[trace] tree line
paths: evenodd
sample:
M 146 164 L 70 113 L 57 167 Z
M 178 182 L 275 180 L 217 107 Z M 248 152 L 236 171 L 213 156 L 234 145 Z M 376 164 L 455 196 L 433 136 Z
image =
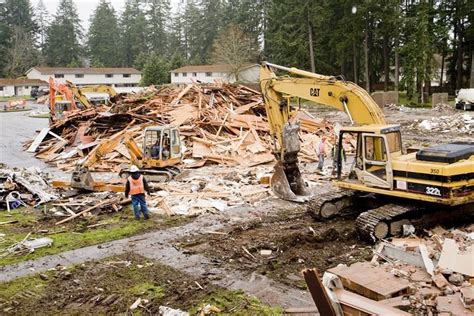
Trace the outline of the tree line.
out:
M 33 5 L 29 0 L 6 0 L 0 7 L 0 77 L 19 77 L 34 65 L 60 66 L 135 67 L 143 71 L 144 84 L 156 84 L 169 82 L 169 70 L 185 64 L 228 63 L 237 68 L 245 63 L 266 60 L 288 66 L 293 66 L 323 74 L 340 75 L 371 90 L 379 88 L 405 90 L 410 98 L 422 98 L 424 92 L 430 93 L 432 80 L 438 81 L 440 86 L 452 90 L 468 86 L 473 62 L 474 32 L 474 2 L 467 0 L 268 0 L 182 0 L 177 10 L 171 10 L 170 0 L 126 0 L 124 10 L 118 14 L 107 0 L 101 0 L 90 16 L 90 26 L 87 34 L 83 29 L 73 0 L 62 0 L 54 14 L 47 11 L 42 0 Z

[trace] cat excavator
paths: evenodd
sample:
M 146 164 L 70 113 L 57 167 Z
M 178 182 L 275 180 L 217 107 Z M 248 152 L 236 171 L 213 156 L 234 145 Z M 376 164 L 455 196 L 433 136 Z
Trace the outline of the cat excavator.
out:
M 383 112 L 366 91 L 357 85 L 340 77 L 325 76 L 293 68 L 284 67 L 266 62 L 260 68 L 260 83 L 274 146 L 274 154 L 277 161 L 271 181 L 271 187 L 275 195 L 283 199 L 302 203 L 309 202 L 309 210 L 316 219 L 326 219 L 334 217 L 350 209 L 356 210 L 360 213 L 356 221 L 356 230 L 361 238 L 373 241 L 399 234 L 405 224 L 411 223 L 411 219 L 418 216 L 424 212 L 445 206 L 450 210 L 457 208 L 468 211 L 470 215 L 474 215 L 474 142 L 456 142 L 428 147 L 409 154 L 404 154 L 402 148 L 401 129 L 399 125 L 386 123 Z M 357 139 L 354 162 L 347 178 L 342 177 L 341 153 L 337 152 L 337 179 L 333 182 L 339 189 L 322 196 L 312 196 L 310 189 L 302 178 L 298 165 L 299 139 L 299 123 L 295 117 L 296 112 L 292 106 L 295 100 L 304 100 L 332 107 L 346 113 L 353 125 L 340 128 L 338 139 L 340 149 L 345 135 L 350 134 Z M 285 71 L 293 76 L 277 76 L 272 69 Z

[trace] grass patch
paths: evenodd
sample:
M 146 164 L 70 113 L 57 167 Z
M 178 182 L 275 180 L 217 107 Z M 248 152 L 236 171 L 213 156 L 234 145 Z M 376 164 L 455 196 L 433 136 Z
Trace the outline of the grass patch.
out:
M 5 300 L 12 299 L 15 295 L 24 291 L 31 291 L 37 294 L 42 294 L 47 286 L 51 279 L 52 273 L 49 272 L 45 273 L 49 279 L 45 280 L 39 277 L 39 274 L 19 278 L 12 281 L 0 283 L 0 298 Z
M 415 107 L 420 108 L 418 107 L 425 108 L 431 108 L 432 106 L 431 102 L 427 102 L 423 103 L 418 102 L 418 94 L 415 94 L 413 98 L 413 99 L 410 100 L 407 96 L 407 93 L 405 92 L 400 92 L 399 95 L 399 102 L 397 102 L 401 105 L 404 105 L 410 107 Z
M 79 219 L 73 220 L 68 226 L 56 226 L 53 224 L 61 218 L 55 218 L 46 225 L 41 225 L 40 214 L 40 210 L 34 211 L 23 208 L 14 210 L 10 213 L 2 212 L 0 216 L 0 222 L 11 220 L 17 220 L 20 222 L 13 224 L 9 224 L 0 226 L 0 233 L 6 234 L 2 239 L 0 236 L 0 249 L 5 249 L 13 244 L 22 240 L 31 232 L 30 238 L 48 237 L 53 239 L 53 245 L 50 247 L 36 249 L 34 252 L 24 255 L 10 254 L 0 258 L 0 266 L 9 265 L 28 260 L 36 259 L 48 255 L 52 255 L 71 250 L 128 237 L 158 228 L 176 226 L 187 222 L 188 219 L 180 217 L 168 217 L 152 215 L 151 220 L 147 221 L 142 220 L 136 221 L 133 216 L 130 208 L 126 207 L 123 211 L 117 213 L 94 216 L 92 224 L 88 219 Z M 87 228 L 88 225 L 97 223 L 106 224 L 93 228 Z M 37 231 L 48 228 L 48 233 L 44 234 Z
M 210 305 L 217 307 L 220 311 L 217 315 L 283 315 L 281 308 L 268 306 L 240 291 L 232 291 L 224 289 L 213 284 L 205 277 L 196 277 L 176 270 L 171 267 L 145 258 L 135 254 L 126 254 L 107 258 L 97 261 L 91 261 L 71 267 L 66 270 L 60 269 L 46 273 L 48 277 L 45 281 L 40 278 L 39 274 L 0 284 L 0 306 L 5 314 L 18 315 L 24 315 L 28 313 L 38 313 L 50 315 L 108 315 L 123 314 L 138 297 L 149 301 L 144 303 L 146 310 L 140 308 L 134 311 L 129 311 L 127 315 L 157 315 L 159 306 L 163 305 L 188 311 L 193 315 L 199 315 L 204 306 Z M 197 287 L 194 282 L 201 284 L 204 289 Z M 104 303 L 111 297 L 108 303 Z M 24 294 L 28 295 L 26 300 Z
M 246 314 L 253 315 L 283 315 L 283 310 L 279 307 L 272 307 L 265 305 L 255 298 L 245 295 L 242 291 L 232 290 L 220 290 L 211 295 L 203 300 L 203 303 L 198 306 L 193 308 L 189 311 L 191 315 L 198 315 L 204 306 L 208 305 L 215 306 L 220 310 L 219 315 L 235 315 L 233 314 L 242 315 Z
M 148 299 L 163 298 L 165 296 L 165 292 L 163 288 L 157 285 L 150 282 L 143 282 L 145 283 L 141 283 L 137 284 L 130 288 L 130 293 L 137 296 L 142 297 L 144 297 Z

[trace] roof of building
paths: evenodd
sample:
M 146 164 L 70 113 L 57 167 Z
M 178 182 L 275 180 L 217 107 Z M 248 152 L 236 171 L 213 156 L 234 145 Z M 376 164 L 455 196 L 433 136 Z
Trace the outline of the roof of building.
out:
M 27 71 L 29 73 L 34 69 L 43 74 L 49 74 L 47 75 L 56 74 L 140 74 L 141 72 L 134 68 L 114 68 L 110 67 L 106 68 L 105 67 L 99 68 L 83 68 L 61 67 L 34 67 Z
M 222 72 L 220 73 L 230 72 L 232 68 L 231 65 L 225 64 L 216 64 L 212 65 L 192 65 L 184 66 L 180 68 L 172 70 L 171 71 L 172 73 L 177 72 L 183 73 L 184 72 Z M 254 66 L 259 66 L 256 64 L 246 64 L 240 68 L 242 70 L 253 67 Z
M 48 86 L 48 83 L 45 81 L 37 79 L 10 79 L 0 78 L 0 86 Z

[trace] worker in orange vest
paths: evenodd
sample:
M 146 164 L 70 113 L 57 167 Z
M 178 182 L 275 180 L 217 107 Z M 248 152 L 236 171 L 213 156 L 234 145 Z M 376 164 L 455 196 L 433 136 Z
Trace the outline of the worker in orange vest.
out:
M 129 194 L 131 196 L 132 204 L 136 221 L 140 219 L 140 211 L 143 213 L 145 221 L 149 219 L 149 213 L 146 202 L 145 197 L 145 192 L 149 194 L 150 190 L 148 185 L 145 179 L 141 174 L 137 166 L 132 165 L 130 169 L 131 176 L 128 177 L 125 188 L 125 195 L 128 199 Z

